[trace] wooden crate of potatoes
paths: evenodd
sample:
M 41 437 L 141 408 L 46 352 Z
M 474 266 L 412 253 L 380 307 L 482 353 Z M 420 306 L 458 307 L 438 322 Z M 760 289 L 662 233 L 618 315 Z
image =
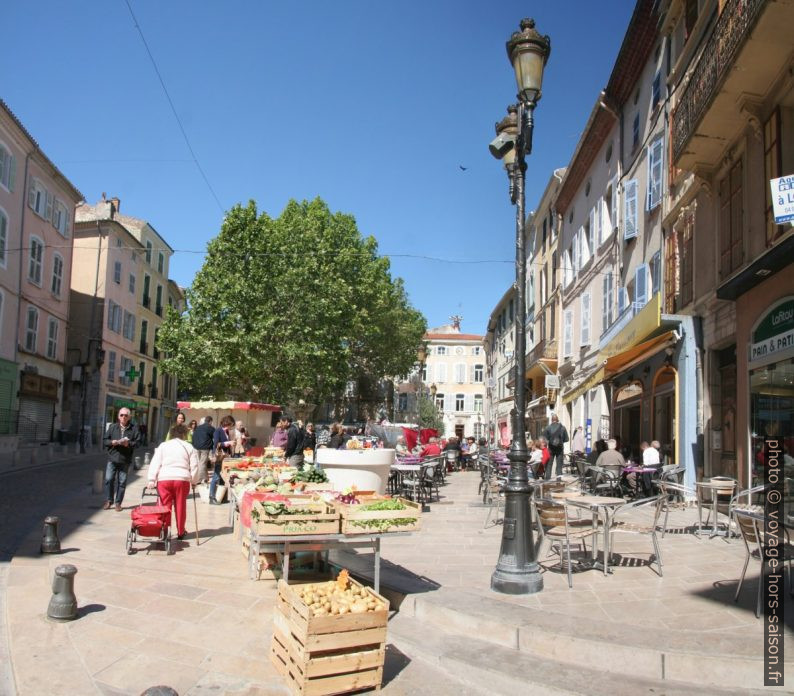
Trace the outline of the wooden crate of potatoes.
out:
M 279 580 L 270 659 L 293 693 L 303 696 L 320 696 L 345 693 L 367 688 L 379 689 L 382 680 L 389 602 L 369 588 L 362 586 L 342 571 L 336 581 L 291 586 Z

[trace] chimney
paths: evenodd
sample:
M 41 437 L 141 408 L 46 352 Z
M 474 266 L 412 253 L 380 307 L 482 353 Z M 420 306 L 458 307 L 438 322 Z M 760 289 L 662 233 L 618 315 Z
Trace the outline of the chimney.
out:
M 111 217 L 113 217 L 115 213 L 120 213 L 120 199 L 117 197 L 110 198 L 111 208 Z

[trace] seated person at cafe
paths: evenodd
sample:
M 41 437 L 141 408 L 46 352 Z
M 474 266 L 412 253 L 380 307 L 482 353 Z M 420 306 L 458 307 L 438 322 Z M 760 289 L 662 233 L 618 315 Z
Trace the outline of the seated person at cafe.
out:
M 478 445 L 476 440 L 472 435 L 467 438 L 468 445 L 467 454 L 469 461 L 476 461 L 479 451 Z
M 615 439 L 611 438 L 607 442 L 607 449 L 600 454 L 596 460 L 596 466 L 601 467 L 610 467 L 625 466 L 625 461 L 623 455 L 616 449 L 617 443 Z
M 441 452 L 441 449 L 439 445 L 438 438 L 432 436 L 429 440 L 428 444 L 423 447 L 419 452 L 419 456 L 423 458 L 440 456 Z
M 659 442 L 655 440 L 649 445 L 647 441 L 643 441 L 640 446 L 640 450 L 642 454 L 642 468 L 657 467 L 660 465 Z M 641 480 L 646 493 L 650 487 L 650 474 L 634 472 L 628 472 L 625 476 L 627 484 L 632 494 L 636 495 L 638 491 L 638 486 Z
M 406 444 L 405 438 L 403 436 L 399 436 L 395 448 L 397 456 L 406 456 L 410 454 L 410 452 Z

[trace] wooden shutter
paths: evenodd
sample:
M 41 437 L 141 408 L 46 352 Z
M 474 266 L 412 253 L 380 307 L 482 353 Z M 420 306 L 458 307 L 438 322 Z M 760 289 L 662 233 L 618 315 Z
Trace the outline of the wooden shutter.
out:
M 566 310 L 564 313 L 564 323 L 563 346 L 563 357 L 568 357 L 572 355 L 573 351 L 572 342 L 573 344 L 572 333 L 573 314 L 571 310 Z
M 590 340 L 591 306 L 591 297 L 590 293 L 584 293 L 581 298 L 581 322 L 580 341 L 581 345 L 590 345 L 591 338 Z
M 10 156 L 9 163 L 9 174 L 8 183 L 9 191 L 13 192 L 15 188 L 16 174 L 16 159 L 14 156 Z
M 647 264 L 642 264 L 635 270 L 635 296 L 634 300 L 635 304 L 635 309 L 639 310 L 647 304 L 648 298 L 648 268 Z

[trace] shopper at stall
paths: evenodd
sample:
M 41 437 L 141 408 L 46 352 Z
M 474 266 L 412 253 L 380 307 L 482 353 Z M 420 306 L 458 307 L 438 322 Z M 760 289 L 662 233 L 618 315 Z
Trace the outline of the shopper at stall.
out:
M 224 458 L 230 455 L 234 442 L 231 435 L 235 422 L 233 418 L 227 415 L 222 418 L 220 422 L 220 426 L 215 431 L 213 438 L 213 447 L 210 453 L 210 460 L 213 464 L 213 475 L 210 483 L 209 498 L 209 504 L 220 504 L 215 497 L 217 486 L 221 479 L 222 465 Z
M 215 432 L 215 428 L 212 424 L 213 420 L 211 416 L 206 416 L 202 424 L 196 427 L 192 436 L 192 445 L 197 452 L 199 464 L 199 481 L 207 481 L 207 471 L 211 453 L 213 446 L 213 441 Z
M 319 448 L 328 447 L 331 436 L 331 433 L 328 425 L 322 425 L 319 430 L 316 434 L 316 446 L 319 450 Z
M 186 501 L 192 485 L 199 481 L 199 469 L 198 454 L 191 444 L 185 441 L 190 431 L 184 424 L 176 424 L 170 430 L 168 439 L 157 447 L 149 466 L 147 488 L 157 490 L 162 505 L 173 509 L 176 519 L 177 537 L 180 541 L 186 536 Z
M 110 424 L 105 433 L 103 443 L 108 452 L 108 458 L 105 474 L 105 488 L 106 500 L 103 506 L 105 510 L 109 509 L 115 500 L 115 511 L 121 511 L 125 491 L 128 471 L 132 461 L 134 449 L 141 445 L 141 435 L 137 426 L 130 423 L 131 413 L 128 408 L 122 407 L 118 415 L 118 423 Z
M 233 454 L 235 456 L 241 456 L 245 454 L 249 446 L 248 444 L 249 436 L 242 420 L 238 420 L 232 433 L 234 441 Z
M 329 449 L 338 449 L 341 447 L 343 440 L 343 434 L 341 426 L 337 421 L 331 425 L 330 432 L 330 436 L 327 445 Z
M 544 431 L 543 435 L 548 445 L 549 450 L 554 461 L 555 466 L 545 466 L 544 478 L 549 479 L 552 473 L 552 468 L 556 469 L 555 475 L 559 476 L 563 474 L 564 452 L 564 444 L 569 441 L 567 429 L 560 423 L 556 413 L 552 415 L 550 424 Z
M 302 448 L 303 439 L 303 435 L 300 429 L 290 416 L 282 416 L 281 422 L 287 434 L 287 442 L 284 448 L 284 456 L 289 466 L 300 467 L 303 463 L 303 452 Z
M 302 449 L 304 451 L 308 449 L 314 451 L 317 443 L 317 437 L 313 423 L 307 423 L 305 427 Z
M 185 415 L 181 411 L 177 413 L 175 425 L 184 425 L 186 421 Z M 167 434 L 164 441 L 168 441 L 171 437 L 171 430 L 170 428 Z
M 287 442 L 287 435 L 286 428 L 282 426 L 283 420 L 280 419 L 277 424 L 276 429 L 273 434 L 271 438 L 270 445 L 273 447 L 277 447 L 284 448 Z
M 192 442 L 192 436 L 196 429 L 198 425 L 198 422 L 194 419 L 189 422 L 188 426 L 189 434 L 188 432 L 188 437 Z

